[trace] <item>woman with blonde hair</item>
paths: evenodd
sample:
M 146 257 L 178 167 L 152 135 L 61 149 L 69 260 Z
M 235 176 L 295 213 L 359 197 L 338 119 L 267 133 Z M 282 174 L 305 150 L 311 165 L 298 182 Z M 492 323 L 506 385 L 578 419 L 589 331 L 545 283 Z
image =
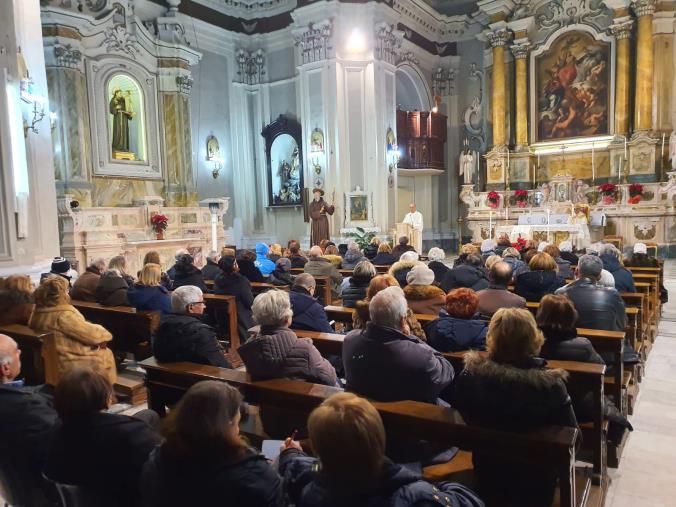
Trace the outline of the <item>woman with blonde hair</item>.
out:
M 463 245 L 460 249 L 458 258 L 456 258 L 453 264 L 454 268 L 464 263 L 466 259 L 469 255 L 480 255 L 480 251 L 478 247 L 472 243 L 468 243 Z
M 371 260 L 377 255 L 379 247 L 382 241 L 378 236 L 374 236 L 369 243 L 364 249 L 364 254 L 367 259 Z
M 0 292 L 0 325 L 13 324 L 21 324 L 26 325 L 29 321 L 34 309 L 33 293 L 34 289 L 33 283 L 28 275 L 12 275 L 3 280 L 2 286 Z
M 115 362 L 112 351 L 107 347 L 113 336 L 102 326 L 88 322 L 80 312 L 70 304 L 70 298 L 68 294 L 68 281 L 61 277 L 49 276 L 34 292 L 36 306 L 28 325 L 37 331 L 50 332 L 54 335 L 54 342 L 57 361 L 57 380 L 67 371 L 75 367 L 88 367 L 99 370 L 113 385 L 117 378 Z M 50 351 L 43 351 L 44 355 Z
M 357 301 L 353 315 L 353 329 L 364 329 L 370 319 L 369 306 L 370 301 L 377 293 L 386 288 L 392 286 L 400 286 L 397 281 L 391 274 L 384 274 L 373 277 L 366 292 L 366 299 Z M 422 340 L 426 342 L 426 335 L 417 319 L 409 307 L 407 314 L 407 323 L 410 329 L 410 333 Z
M 531 313 L 526 309 L 502 308 L 496 312 L 490 323 L 486 339 L 487 357 L 473 351 L 465 354 L 465 368 L 455 381 L 450 403 L 460 411 L 464 419 L 470 423 L 500 430 L 521 432 L 545 426 L 558 426 L 577 427 L 577 421 L 565 383 L 568 374 L 563 370 L 545 368 L 546 362 L 537 356 L 545 340 Z M 556 481 L 556 471 L 488 457 L 474 452 L 473 458 L 478 477 L 479 492 L 487 498 L 500 499 L 496 504 L 503 506 L 547 506 L 552 503 Z
M 392 253 L 392 249 L 391 245 L 387 242 L 383 242 L 378 246 L 377 253 L 371 262 L 375 265 L 388 266 L 394 264 L 398 260 Z
M 149 263 L 144 265 L 140 273 L 138 281 L 128 290 L 127 295 L 130 305 L 135 307 L 137 310 L 148 311 L 158 311 L 164 314 L 168 314 L 172 312 L 171 307 L 171 297 L 168 290 L 161 283 L 161 268 L 159 264 Z
M 269 247 L 269 251 L 267 255 L 268 258 L 274 263 L 282 257 L 282 248 L 280 244 L 271 244 Z
M 419 472 L 414 472 L 389 460 L 385 455 L 386 435 L 382 420 L 377 410 L 364 398 L 346 392 L 332 395 L 312 412 L 308 420 L 309 439 L 317 459 L 307 456 L 298 442 L 289 439 L 283 444 L 279 467 L 286 483 L 292 486 L 288 489 L 292 502 L 298 507 L 327 507 L 337 505 L 385 505 L 401 507 L 419 505 L 446 505 L 456 507 L 481 507 L 483 503 L 472 491 L 459 484 L 446 482 L 433 486 L 424 480 Z
M 338 248 L 333 244 L 328 244 L 324 250 L 322 257 L 330 262 L 339 269 L 343 259 L 340 255 Z
M 119 255 L 111 258 L 108 264 L 108 270 L 117 270 L 126 283 L 129 288 L 134 284 L 134 278 L 127 273 L 127 265 L 125 257 L 121 255 Z
M 515 279 L 515 293 L 523 297 L 530 302 L 536 302 L 541 300 L 544 295 L 548 294 L 552 294 L 559 288 L 565 285 L 565 280 L 558 275 L 558 266 L 554 258 L 546 252 L 540 252 L 533 255 L 528 264 L 529 271 L 520 273 Z

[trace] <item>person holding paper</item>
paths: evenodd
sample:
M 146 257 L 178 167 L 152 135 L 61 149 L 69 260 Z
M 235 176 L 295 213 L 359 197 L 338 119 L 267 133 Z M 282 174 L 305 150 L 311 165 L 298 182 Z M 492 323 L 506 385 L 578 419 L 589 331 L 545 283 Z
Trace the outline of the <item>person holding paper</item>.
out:
M 411 244 L 415 249 L 417 253 L 422 254 L 422 242 L 423 220 L 422 214 L 418 211 L 415 203 L 411 203 L 409 206 L 409 211 L 405 216 L 403 223 L 412 226 L 412 231 L 410 235 Z

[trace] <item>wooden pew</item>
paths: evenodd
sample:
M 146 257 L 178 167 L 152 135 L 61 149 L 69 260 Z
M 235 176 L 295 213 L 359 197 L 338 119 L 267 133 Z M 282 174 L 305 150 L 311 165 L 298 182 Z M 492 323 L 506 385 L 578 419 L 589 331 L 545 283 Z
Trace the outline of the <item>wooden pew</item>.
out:
M 331 279 L 325 276 L 315 276 L 313 275 L 315 279 L 316 283 L 316 290 L 315 297 L 317 297 L 322 304 L 327 305 L 332 304 Z M 290 270 L 292 274 L 297 275 L 305 273 L 304 268 L 293 268 Z
M 132 307 L 125 306 L 107 307 L 94 302 L 72 300 L 71 304 L 77 308 L 89 322 L 99 324 L 106 328 L 113 336 L 111 347 L 115 352 L 131 352 L 136 359 L 143 359 L 152 355 L 151 346 L 151 338 L 159 327 L 160 317 L 160 312 L 138 311 Z
M 262 293 L 267 291 L 276 289 L 281 290 L 288 292 L 291 288 L 287 285 L 280 286 L 268 283 L 258 282 L 251 282 L 251 286 L 254 297 Z
M 21 353 L 21 375 L 24 379 L 26 384 L 30 386 L 44 384 L 56 385 L 58 374 L 53 333 L 38 332 L 25 325 L 17 324 L 0 325 L 0 333 L 9 336 L 16 341 Z
M 484 428 L 465 423 L 459 413 L 454 409 L 412 401 L 388 402 L 371 402 L 381 415 L 388 433 L 422 438 L 426 440 L 501 458 L 506 458 L 528 464 L 556 469 L 560 483 L 560 494 L 559 505 L 563 507 L 581 506 L 586 504 L 587 482 L 578 488 L 577 480 L 583 479 L 575 471 L 575 445 L 579 437 L 577 428 L 547 427 L 525 433 L 513 433 Z M 149 393 L 149 407 L 164 414 L 165 400 L 168 395 L 184 392 L 197 382 L 207 380 L 226 382 L 240 389 L 248 402 L 291 410 L 303 415 L 308 414 L 323 401 L 340 390 L 337 388 L 284 379 L 261 381 L 251 381 L 244 372 L 191 363 L 178 363 L 158 364 L 153 357 L 142 362 L 147 374 L 146 382 Z
M 216 321 L 220 323 L 223 316 L 227 316 L 227 331 L 230 342 L 230 352 L 235 353 L 240 344 L 240 340 L 238 328 L 237 317 L 236 297 L 229 295 L 204 294 L 203 297 L 206 304 L 206 309 L 210 312 Z

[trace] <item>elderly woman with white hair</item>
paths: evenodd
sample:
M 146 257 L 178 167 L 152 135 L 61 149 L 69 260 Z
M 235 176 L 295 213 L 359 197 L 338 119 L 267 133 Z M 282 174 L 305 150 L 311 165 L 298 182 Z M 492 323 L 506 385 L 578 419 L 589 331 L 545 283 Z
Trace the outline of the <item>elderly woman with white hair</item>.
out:
M 289 329 L 293 316 L 289 294 L 279 290 L 271 290 L 257 295 L 252 306 L 253 318 L 260 327 L 259 332 L 237 350 L 245 364 L 247 371 L 254 380 L 285 378 L 333 386 L 337 385 L 336 371 L 329 361 L 322 357 L 309 338 L 298 338 L 294 332 Z
M 611 273 L 615 281 L 615 288 L 620 292 L 625 292 L 636 293 L 636 288 L 633 279 L 632 273 L 623 266 L 621 253 L 613 244 L 604 244 L 599 252 L 599 256 L 603 263 L 603 268 Z
M 407 251 L 400 256 L 399 261 L 395 262 L 390 268 L 388 272 L 390 275 L 394 276 L 397 281 L 402 288 L 407 285 L 407 275 L 414 266 L 420 263 L 418 254 L 414 251 Z
M 521 255 L 519 251 L 514 247 L 509 247 L 504 250 L 502 256 L 502 261 L 510 265 L 512 269 L 512 279 L 514 279 L 520 274 L 529 270 L 528 265 L 521 259 Z
M 428 268 L 432 270 L 435 275 L 434 284 L 439 286 L 444 276 L 449 269 L 449 268 L 444 262 L 445 258 L 445 254 L 444 250 L 438 247 L 432 247 L 428 252 Z

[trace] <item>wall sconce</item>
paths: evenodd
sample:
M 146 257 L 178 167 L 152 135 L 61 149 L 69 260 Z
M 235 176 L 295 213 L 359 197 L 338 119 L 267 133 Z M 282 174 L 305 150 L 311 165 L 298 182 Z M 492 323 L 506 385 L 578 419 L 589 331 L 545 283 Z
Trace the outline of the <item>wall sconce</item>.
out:
M 37 125 L 46 115 L 45 111 L 45 107 L 44 100 L 40 97 L 34 97 L 32 111 L 32 119 L 30 119 L 30 125 L 28 120 L 24 119 L 24 137 L 28 137 L 28 132 L 29 130 L 38 135 L 38 130 Z
M 217 179 L 222 168 L 223 160 L 220 153 L 220 146 L 218 141 L 216 137 L 210 134 L 207 139 L 207 160 L 214 163 L 212 171 L 212 175 L 214 179 Z
M 212 175 L 214 179 L 218 179 L 219 173 L 222 168 L 222 164 L 220 161 L 214 160 L 213 159 L 214 165 L 214 166 L 212 170 Z

